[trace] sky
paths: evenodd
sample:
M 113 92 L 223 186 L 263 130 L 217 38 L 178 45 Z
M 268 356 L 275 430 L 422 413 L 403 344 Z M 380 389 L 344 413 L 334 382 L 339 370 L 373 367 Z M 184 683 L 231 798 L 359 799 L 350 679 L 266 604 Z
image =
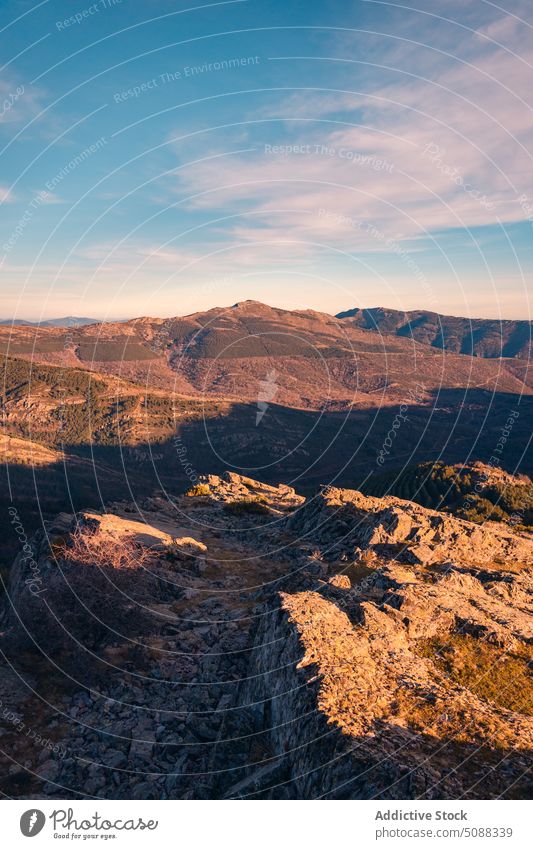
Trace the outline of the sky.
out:
M 1 318 L 41 319 L 69 315 L 109 319 L 180 315 L 251 299 L 290 309 L 308 308 L 333 313 L 356 307 L 386 306 L 476 317 L 531 319 L 528 296 L 533 268 L 533 6 L 529 0 L 415 0 L 415 4 L 372 0 L 233 0 L 211 3 L 116 0 L 3 1 L 0 12 L 0 227 Z

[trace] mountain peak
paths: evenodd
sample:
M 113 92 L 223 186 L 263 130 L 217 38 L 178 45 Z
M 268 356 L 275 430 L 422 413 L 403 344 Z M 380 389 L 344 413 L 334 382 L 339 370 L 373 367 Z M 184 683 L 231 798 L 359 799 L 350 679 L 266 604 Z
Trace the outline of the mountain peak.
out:
M 247 300 L 237 302 L 232 305 L 231 309 L 244 309 L 251 308 L 258 309 L 262 311 L 271 311 L 276 309 L 262 302 L 256 300 L 250 299 L 245 299 Z

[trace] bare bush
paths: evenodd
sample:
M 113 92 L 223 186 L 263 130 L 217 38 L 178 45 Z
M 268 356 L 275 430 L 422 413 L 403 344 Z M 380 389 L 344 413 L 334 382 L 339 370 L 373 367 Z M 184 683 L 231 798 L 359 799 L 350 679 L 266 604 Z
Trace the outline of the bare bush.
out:
M 150 552 L 145 548 L 138 546 L 130 539 L 110 539 L 97 534 L 87 534 L 78 529 L 70 537 L 60 554 L 69 562 L 90 567 L 117 570 L 125 570 L 140 569 L 144 567 L 150 556 Z
M 83 668 L 90 671 L 94 663 L 92 652 L 130 640 L 134 642 L 153 631 L 155 623 L 149 606 L 160 596 L 159 580 L 147 566 L 151 558 L 150 550 L 139 546 L 131 539 L 116 539 L 93 531 L 89 528 L 78 529 L 64 538 L 57 538 L 52 546 L 50 559 L 42 561 L 44 592 L 38 597 L 28 592 L 22 593 L 18 607 L 20 621 L 9 636 L 13 648 L 34 650 L 37 646 L 44 654 L 61 658 L 61 667 L 78 670 Z
M 71 536 L 62 556 L 63 579 L 58 587 L 54 605 L 60 614 L 62 623 L 72 634 L 87 643 L 95 644 L 112 642 L 135 635 L 147 627 L 149 617 L 146 606 L 155 599 L 157 592 L 157 581 L 146 567 L 151 552 L 127 539 L 114 539 L 96 534 L 87 534 L 77 529 Z

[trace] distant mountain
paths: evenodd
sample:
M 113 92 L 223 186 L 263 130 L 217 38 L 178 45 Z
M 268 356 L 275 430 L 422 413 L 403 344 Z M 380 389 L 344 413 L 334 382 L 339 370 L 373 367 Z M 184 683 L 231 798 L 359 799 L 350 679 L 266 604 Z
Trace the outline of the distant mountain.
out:
M 488 459 L 515 404 L 521 403 L 520 414 L 505 449 L 505 465 L 531 472 L 523 456 L 533 391 L 509 365 L 527 366 L 526 360 L 470 357 L 397 336 L 364 329 L 327 314 L 309 310 L 288 311 L 247 300 L 229 307 L 168 319 L 144 317 L 122 323 L 96 324 L 75 329 L 32 327 L 0 327 L 0 353 L 7 354 L 10 364 L 8 377 L 3 376 L 4 411 L 10 435 L 35 440 L 39 424 L 42 440 L 51 445 L 97 443 L 107 446 L 148 439 L 143 433 L 157 433 L 169 444 L 165 462 L 174 475 L 172 435 L 178 426 L 187 442 L 187 459 L 196 468 L 218 472 L 230 463 L 239 468 L 264 468 L 283 481 L 290 475 L 302 475 L 315 485 L 329 479 L 340 466 L 384 472 L 399 464 L 421 462 L 441 457 L 448 463 L 463 462 L 475 442 L 474 459 Z M 119 403 L 117 387 L 104 391 L 100 402 L 90 390 L 79 391 L 80 371 L 130 382 Z M 60 382 L 67 377 L 67 366 L 74 389 L 69 405 Z M 46 366 L 48 376 L 37 383 L 38 365 Z M 405 426 L 394 417 L 408 408 L 408 422 Z M 392 449 L 387 446 L 401 424 L 401 436 Z M 205 406 L 205 427 L 199 412 Z M 145 397 L 148 389 L 159 397 Z
M 165 390 L 181 392 L 188 395 L 264 403 L 262 394 L 269 393 L 268 401 L 291 408 L 308 409 L 350 410 L 353 405 L 399 404 L 407 398 L 423 401 L 446 389 L 482 387 L 487 390 L 520 394 L 524 389 L 524 360 L 506 359 L 503 364 L 481 356 L 473 358 L 438 345 L 414 343 L 410 336 L 361 327 L 350 316 L 341 319 L 313 310 L 282 310 L 253 301 L 244 301 L 231 306 L 168 319 L 143 317 L 124 322 L 91 324 L 67 331 L 60 327 L 38 327 L 0 328 L 0 351 L 13 356 L 25 356 L 51 364 L 62 364 L 67 350 L 70 365 L 116 375 Z
M 64 327 L 68 328 L 80 326 L 84 326 L 94 324 L 101 323 L 99 319 L 84 317 L 78 317 L 68 316 L 63 318 L 51 319 L 41 322 L 40 321 L 40 326 L 49 327 Z
M 410 337 L 421 343 L 457 353 L 486 358 L 507 358 L 530 359 L 531 353 L 532 321 L 522 320 L 474 319 L 444 315 L 434 312 L 419 310 L 405 312 L 381 307 L 366 309 L 357 308 L 339 313 L 335 316 L 350 326 L 403 337 Z
M 19 319 L 8 319 L 0 320 L 0 325 L 26 326 L 29 327 L 49 327 L 68 328 L 84 326 L 101 323 L 99 319 L 83 317 L 66 316 L 68 317 L 44 320 L 40 322 L 35 322 Z
M 93 326 L 99 345 L 120 338 L 147 343 L 152 354 L 177 353 L 177 349 L 188 359 L 234 359 L 276 356 L 332 357 L 346 355 L 354 343 L 358 352 L 409 351 L 409 338 L 433 348 L 484 359 L 503 358 L 507 360 L 506 367 L 521 380 L 528 379 L 524 373 L 525 363 L 531 356 L 532 322 L 524 320 L 473 319 L 450 316 L 424 310 L 402 311 L 381 307 L 364 309 L 356 308 L 339 313 L 335 316 L 311 310 L 292 311 L 273 308 L 255 301 L 243 301 L 226 308 L 214 308 L 205 312 L 165 319 L 155 318 L 142 318 L 104 322 L 96 318 L 70 316 L 38 322 L 4 319 L 0 324 L 6 326 L 69 329 Z M 384 341 L 382 335 L 399 337 L 406 341 Z M 116 357 L 100 356 L 96 350 L 94 360 L 103 361 Z M 129 360 L 136 359 L 131 351 L 124 357 Z M 124 359 L 123 345 L 117 358 Z M 138 359 L 152 358 L 146 354 Z
M 361 328 L 344 319 L 309 310 L 287 311 L 248 301 L 231 306 L 174 318 L 146 318 L 74 328 L 22 326 L 0 326 L 2 381 L 0 388 L 1 435 L 18 441 L 6 443 L 3 455 L 14 456 L 0 501 L 0 564 L 3 546 L 18 544 L 7 525 L 10 487 L 16 486 L 17 497 L 38 524 L 43 501 L 55 512 L 68 509 L 71 496 L 80 507 L 97 505 L 105 488 L 106 500 L 121 499 L 130 487 L 143 494 L 163 485 L 172 491 L 189 487 L 192 477 L 205 473 L 219 474 L 229 467 L 276 482 L 296 481 L 306 492 L 329 480 L 364 489 L 364 480 L 428 461 L 453 465 L 492 458 L 512 417 L 512 438 L 507 438 L 501 457 L 502 468 L 533 475 L 533 456 L 527 451 L 533 407 L 533 388 L 522 382 L 527 360 L 471 357 L 398 336 Z M 62 459 L 40 469 L 37 503 L 34 470 L 25 459 L 36 454 L 33 445 L 23 452 L 20 439 L 68 456 L 68 490 L 64 486 Z

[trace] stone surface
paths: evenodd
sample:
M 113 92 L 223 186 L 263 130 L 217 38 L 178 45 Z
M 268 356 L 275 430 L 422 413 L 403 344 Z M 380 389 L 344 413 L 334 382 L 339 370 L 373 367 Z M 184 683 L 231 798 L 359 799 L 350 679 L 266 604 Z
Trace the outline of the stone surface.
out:
M 31 679 L 6 671 L 4 681 L 29 681 L 14 688 L 9 708 L 45 742 L 38 743 L 4 721 L 2 739 L 16 761 L 7 789 L 14 796 L 69 798 L 491 798 L 511 792 L 526 796 L 527 753 L 533 729 L 530 713 L 505 707 L 454 678 L 425 647 L 464 638 L 495 653 L 496 659 L 523 658 L 533 640 L 531 617 L 533 545 L 530 538 L 490 523 L 481 527 L 395 498 L 373 499 L 351 490 L 327 487 L 306 500 L 288 486 L 273 487 L 233 473 L 203 479 L 210 493 L 202 498 L 183 497 L 175 504 L 154 496 L 141 505 L 117 503 L 106 513 L 62 514 L 31 541 L 32 557 L 18 556 L 10 575 L 9 600 L 2 612 L 2 647 Z M 126 539 L 137 548 L 140 566 L 127 571 L 127 583 L 109 609 L 106 585 L 99 582 L 92 616 L 111 613 L 113 630 L 97 631 L 77 644 L 66 640 L 57 648 L 42 641 L 42 627 L 51 611 L 79 628 L 74 597 L 65 592 L 70 540 L 76 528 L 93 541 L 118 546 Z M 260 497 L 269 509 L 268 518 L 227 514 L 227 502 Z M 53 684 L 54 702 L 47 706 L 31 692 L 47 693 Z M 98 570 L 116 583 L 118 576 L 103 562 Z M 24 630 L 41 635 L 38 654 Z M 54 533 L 62 541 L 54 555 L 49 546 Z

